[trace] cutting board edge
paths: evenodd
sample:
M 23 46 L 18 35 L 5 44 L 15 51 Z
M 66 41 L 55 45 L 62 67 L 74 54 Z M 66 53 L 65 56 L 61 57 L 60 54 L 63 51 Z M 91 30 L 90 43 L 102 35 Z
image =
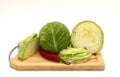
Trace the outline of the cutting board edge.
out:
M 21 71 L 104 71 L 105 70 L 105 66 L 104 65 L 100 66 L 79 66 L 79 68 L 77 67 L 70 67 L 72 68 L 68 67 L 64 67 L 64 69 L 60 67 L 63 67 L 61 66 L 53 68 L 55 67 L 53 66 L 49 67 L 49 66 L 44 67 L 44 66 L 35 67 L 34 69 L 29 66 L 28 65 L 25 69 L 24 66 L 18 66 L 12 63 L 10 63 L 10 67 L 16 70 Z

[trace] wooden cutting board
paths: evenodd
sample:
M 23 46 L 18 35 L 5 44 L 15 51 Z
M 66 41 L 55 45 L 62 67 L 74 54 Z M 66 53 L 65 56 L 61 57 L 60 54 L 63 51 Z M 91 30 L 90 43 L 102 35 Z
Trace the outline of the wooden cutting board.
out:
M 103 60 L 101 54 L 96 55 L 92 55 L 94 56 L 88 61 L 84 63 L 78 64 L 73 64 L 67 65 L 63 63 L 59 63 L 48 60 L 44 58 L 37 52 L 37 53 L 29 58 L 23 61 L 22 61 L 17 57 L 19 56 L 17 56 L 10 60 L 10 66 L 15 69 L 18 70 L 24 70 L 22 71 L 27 70 L 31 71 L 36 70 L 87 70 L 85 71 L 90 70 L 98 70 L 103 71 L 105 67 L 104 61 Z

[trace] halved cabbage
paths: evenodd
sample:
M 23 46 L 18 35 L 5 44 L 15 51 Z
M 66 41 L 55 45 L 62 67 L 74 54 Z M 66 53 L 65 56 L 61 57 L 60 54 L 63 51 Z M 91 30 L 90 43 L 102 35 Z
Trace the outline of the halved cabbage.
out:
M 97 24 L 92 21 L 85 21 L 78 23 L 74 28 L 71 35 L 71 42 L 73 46 L 73 47 L 78 48 L 84 48 L 88 50 L 92 53 L 99 53 L 103 46 L 104 40 L 104 35 L 102 29 Z
M 50 53 L 57 54 L 62 50 L 66 48 L 67 48 L 68 45 L 70 40 L 70 33 L 66 26 L 63 24 L 59 22 L 50 22 L 48 23 L 44 26 L 42 28 L 39 33 L 39 41 L 40 47 Z

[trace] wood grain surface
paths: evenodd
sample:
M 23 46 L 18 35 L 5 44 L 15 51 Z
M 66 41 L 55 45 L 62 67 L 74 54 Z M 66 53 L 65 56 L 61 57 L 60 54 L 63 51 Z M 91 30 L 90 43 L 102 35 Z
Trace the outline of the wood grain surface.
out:
M 91 59 L 84 63 L 78 64 L 73 64 L 67 65 L 63 63 L 54 62 L 46 59 L 42 57 L 39 53 L 39 52 L 35 53 L 34 55 L 27 59 L 23 61 L 21 61 L 18 57 L 18 56 L 15 57 L 10 60 L 10 66 L 14 69 L 23 71 L 27 70 L 29 71 L 40 70 L 44 71 L 42 70 L 49 70 L 53 71 L 58 70 L 63 71 L 70 70 L 68 71 L 77 70 L 75 71 L 79 70 L 90 71 L 94 70 L 92 71 L 98 71 L 96 70 L 101 71 L 103 71 L 105 67 L 105 65 L 102 57 L 101 54 L 93 55 L 91 58 Z

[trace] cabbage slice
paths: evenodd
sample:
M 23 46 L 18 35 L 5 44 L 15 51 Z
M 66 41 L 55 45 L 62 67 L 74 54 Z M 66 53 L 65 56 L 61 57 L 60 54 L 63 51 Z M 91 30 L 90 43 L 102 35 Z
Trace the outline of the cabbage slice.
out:
M 76 63 L 81 63 L 85 62 L 92 56 L 90 52 L 87 50 L 83 48 L 70 48 L 62 50 L 59 54 L 60 60 L 67 64 Z
M 21 60 L 27 59 L 28 58 L 35 54 L 35 53 L 39 48 L 39 46 L 38 37 L 36 33 L 33 33 L 33 34 L 29 36 L 24 40 L 23 41 L 21 45 L 19 46 L 18 51 L 18 55 Z
M 100 26 L 98 26 L 95 22 L 91 21 L 85 21 L 78 23 L 74 28 L 71 35 L 71 42 L 73 46 L 73 47 L 78 48 L 84 48 L 88 50 L 92 53 L 99 53 L 101 50 L 103 46 L 104 40 L 104 35 L 102 29 L 101 30 Z

